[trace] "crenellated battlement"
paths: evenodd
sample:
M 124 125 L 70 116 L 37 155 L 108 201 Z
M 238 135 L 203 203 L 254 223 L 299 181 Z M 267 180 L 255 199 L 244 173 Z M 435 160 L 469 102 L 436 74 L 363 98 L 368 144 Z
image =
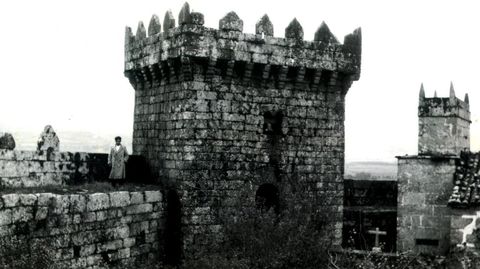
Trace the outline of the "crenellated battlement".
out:
M 456 97 L 453 85 L 451 82 L 450 88 L 450 92 L 449 97 L 438 97 L 435 91 L 434 97 L 426 98 L 424 89 L 423 84 L 421 86 L 419 100 L 419 108 L 418 112 L 419 117 L 458 117 L 465 120 L 470 122 L 469 99 L 468 94 L 466 94 L 464 100 L 459 99 L 461 98 Z
M 434 97 L 426 98 L 423 83 L 421 86 L 419 97 L 418 118 L 419 116 L 419 128 L 418 151 L 419 155 L 432 155 L 436 156 L 453 155 L 458 155 L 463 150 L 470 148 L 470 131 L 471 117 L 469 109 L 469 99 L 467 93 L 463 101 L 456 97 L 453 83 L 451 83 L 449 97 L 442 98 L 437 96 L 436 91 Z
M 235 73 L 244 80 L 248 80 L 252 74 L 264 80 L 270 79 L 280 81 L 280 86 L 286 81 L 300 82 L 314 86 L 320 82 L 322 76 L 333 83 L 337 80 L 349 82 L 359 79 L 361 59 L 361 28 L 344 37 L 344 41 L 342 45 L 331 32 L 327 25 L 323 22 L 315 34 L 313 41 L 305 41 L 302 27 L 296 18 L 286 27 L 284 37 L 274 37 L 274 26 L 266 14 L 256 23 L 255 34 L 243 33 L 243 22 L 235 12 L 230 12 L 220 20 L 218 29 L 204 27 L 204 16 L 197 12 L 190 12 L 189 3 L 185 3 L 178 16 L 178 26 L 176 26 L 174 16 L 170 11 L 166 12 L 163 23 L 163 30 L 158 16 L 153 15 L 147 30 L 142 22 L 139 22 L 135 35 L 130 27 L 126 27 L 125 44 L 125 75 L 136 89 L 146 83 L 155 83 L 166 84 L 190 80 L 195 70 L 201 70 L 207 77 L 216 71 L 228 80 Z

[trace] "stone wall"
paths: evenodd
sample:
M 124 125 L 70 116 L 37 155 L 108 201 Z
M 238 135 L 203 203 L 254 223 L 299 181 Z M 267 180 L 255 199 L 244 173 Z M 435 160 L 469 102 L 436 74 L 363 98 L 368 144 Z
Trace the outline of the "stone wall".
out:
M 52 185 L 77 184 L 97 180 L 103 180 L 108 178 L 109 169 L 107 163 L 107 154 L 85 153 L 55 152 L 48 153 L 44 151 L 30 151 L 0 150 L 0 188 L 33 187 Z
M 5 188 L 15 188 L 69 185 L 86 183 L 96 181 L 104 181 L 108 179 L 110 168 L 107 163 L 108 155 L 109 154 L 76 152 L 77 153 L 65 152 L 53 152 L 48 154 L 43 151 L 27 151 L 5 150 L 0 150 L 0 189 Z M 133 183 L 154 183 L 150 172 L 150 168 L 142 156 L 130 155 L 129 159 L 126 165 L 126 181 Z
M 0 196 L 0 236 L 2 240 L 8 240 L 14 238 L 32 243 L 36 242 L 52 254 L 59 268 L 125 268 L 139 262 L 146 264 L 159 261 L 163 251 L 162 237 L 164 221 L 164 203 L 161 191 L 153 190 L 152 191 L 132 192 L 121 191 L 108 193 L 74 194 L 57 194 L 47 193 L 25 194 L 5 194 Z
M 446 254 L 450 246 L 451 209 L 447 206 L 453 187 L 453 177 L 455 170 L 455 157 L 406 156 L 404 157 L 398 157 L 398 226 L 397 251 L 401 252 L 411 250 L 423 253 L 436 254 Z
M 138 24 L 136 35 L 127 27 L 125 43 L 125 73 L 135 90 L 135 107 L 133 145 L 134 154 L 145 156 L 154 174 L 162 183 L 178 191 L 183 207 L 183 222 L 186 241 L 198 244 L 218 230 L 218 211 L 244 202 L 252 207 L 261 187 L 267 184 L 278 191 L 281 201 L 298 188 L 311 194 L 312 200 L 324 212 L 329 215 L 329 228 L 333 243 L 339 245 L 341 241 L 344 158 L 344 122 L 345 96 L 353 81 L 360 77 L 361 35 L 360 29 L 345 37 L 344 44 L 340 44 L 325 24 L 320 25 L 313 42 L 303 41 L 303 29 L 295 18 L 285 30 L 285 38 L 273 37 L 273 26 L 266 15 L 256 24 L 256 34 L 244 34 L 242 20 L 232 11 L 219 21 L 219 29 L 205 28 L 202 14 L 190 11 L 187 3 L 180 11 L 178 28 L 171 13 L 166 14 L 162 31 L 157 16 L 153 17 L 147 32 L 142 22 Z

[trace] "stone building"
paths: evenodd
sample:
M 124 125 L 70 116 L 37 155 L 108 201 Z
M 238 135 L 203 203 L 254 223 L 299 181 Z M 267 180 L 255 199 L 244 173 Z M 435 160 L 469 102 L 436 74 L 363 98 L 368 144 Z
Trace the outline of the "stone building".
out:
M 243 34 L 243 21 L 232 11 L 219 21 L 219 29 L 205 28 L 203 14 L 189 11 L 189 5 L 185 3 L 178 17 L 178 27 L 171 12 L 167 12 L 161 26 L 158 16 L 153 15 L 147 30 L 141 21 L 134 36 L 130 28 L 126 27 L 125 46 L 125 75 L 135 90 L 135 102 L 133 154 L 145 156 L 152 173 L 170 192 L 171 203 L 179 205 L 182 227 L 184 249 L 188 251 L 220 229 L 218 214 L 223 208 L 235 206 L 239 200 L 253 205 L 260 200 L 269 205 L 279 206 L 300 183 L 312 196 L 320 209 L 329 215 L 328 224 L 334 244 L 341 245 L 344 156 L 344 124 L 345 96 L 353 81 L 359 80 L 361 56 L 361 30 L 357 29 L 340 43 L 323 22 L 318 29 L 312 41 L 304 41 L 303 26 L 294 18 L 285 30 L 285 38 L 274 37 L 274 27 L 266 14 L 258 21 L 254 34 Z
M 462 100 L 455 96 L 453 85 L 450 86 L 450 96 L 446 98 L 435 97 L 427 98 L 422 84 L 420 91 L 418 113 L 419 119 L 418 156 L 398 156 L 398 222 L 397 251 L 401 252 L 411 250 L 418 252 L 432 254 L 445 254 L 455 246 L 469 243 L 477 215 L 475 208 L 479 199 L 478 168 L 478 154 L 470 153 L 470 115 L 468 95 Z

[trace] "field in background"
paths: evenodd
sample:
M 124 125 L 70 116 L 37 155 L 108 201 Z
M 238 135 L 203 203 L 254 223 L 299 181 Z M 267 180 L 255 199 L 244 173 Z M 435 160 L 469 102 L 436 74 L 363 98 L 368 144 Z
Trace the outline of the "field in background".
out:
M 349 179 L 368 180 L 397 180 L 397 163 L 391 162 L 351 162 L 345 164 L 345 178 Z

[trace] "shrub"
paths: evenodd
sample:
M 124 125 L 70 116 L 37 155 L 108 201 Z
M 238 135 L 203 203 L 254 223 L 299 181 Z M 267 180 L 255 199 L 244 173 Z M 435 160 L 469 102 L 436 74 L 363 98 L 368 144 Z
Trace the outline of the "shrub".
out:
M 224 210 L 220 218 L 223 228 L 223 240 L 219 243 L 209 243 L 194 257 L 186 257 L 184 268 L 236 268 L 240 269 L 247 268 L 281 269 L 286 268 L 327 268 L 322 266 L 328 263 L 326 251 L 330 245 L 325 238 L 325 221 L 328 216 L 319 210 L 314 198 L 308 195 L 308 192 L 298 191 L 285 200 L 278 213 L 272 208 L 268 210 L 248 204 L 248 199 L 237 199 L 239 204 L 228 210 Z

